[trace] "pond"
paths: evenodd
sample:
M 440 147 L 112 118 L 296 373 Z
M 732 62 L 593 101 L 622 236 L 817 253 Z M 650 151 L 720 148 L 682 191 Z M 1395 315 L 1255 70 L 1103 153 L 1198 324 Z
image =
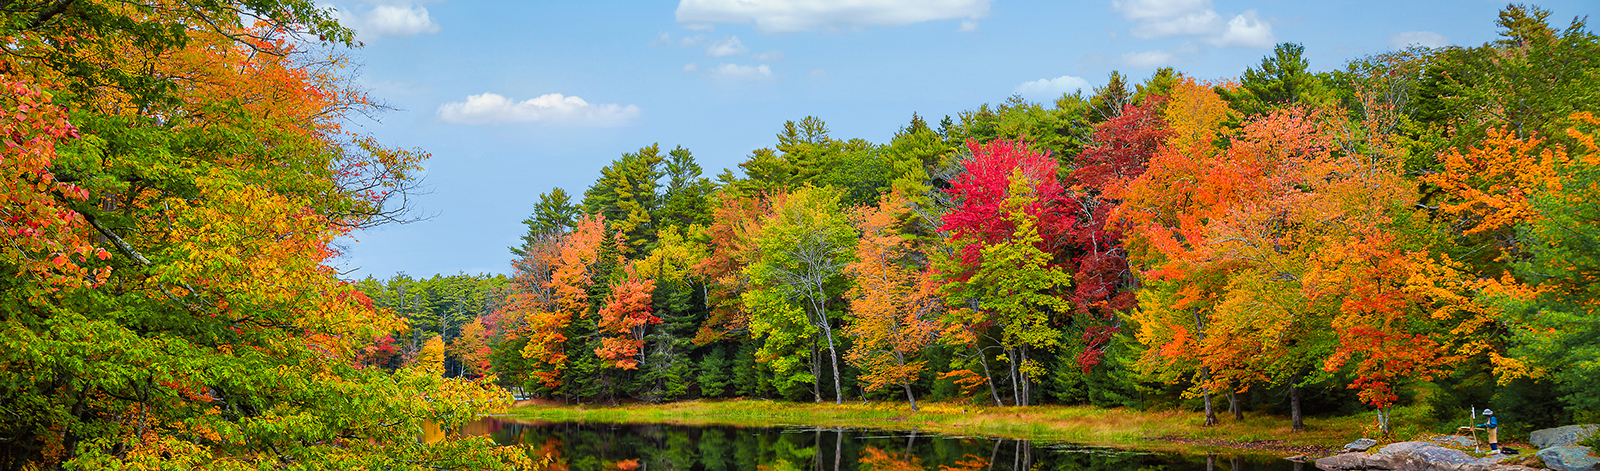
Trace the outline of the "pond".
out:
M 1262 456 L 1187 455 L 1023 440 L 937 435 L 916 432 L 798 427 L 776 428 L 743 428 L 739 427 L 529 422 L 505 418 L 486 418 L 467 424 L 461 432 L 474 436 L 489 435 L 499 444 L 529 444 L 552 456 L 550 470 L 568 471 L 1053 471 L 1086 470 L 1199 470 L 1311 471 L 1315 466 Z

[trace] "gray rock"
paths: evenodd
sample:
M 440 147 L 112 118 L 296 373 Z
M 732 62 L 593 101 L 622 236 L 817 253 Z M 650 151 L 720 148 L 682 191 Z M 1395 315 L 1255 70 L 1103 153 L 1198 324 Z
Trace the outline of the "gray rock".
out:
M 1326 457 L 1315 460 L 1315 466 L 1320 469 L 1334 471 L 1359 470 L 1390 470 L 1394 469 L 1389 462 L 1389 456 L 1381 454 L 1370 454 L 1359 452 L 1350 452 Z
M 1504 461 L 1517 457 L 1509 455 L 1493 455 L 1483 458 L 1476 458 L 1462 451 L 1427 442 L 1401 442 L 1388 445 L 1374 453 L 1350 452 L 1319 459 L 1314 462 L 1319 469 L 1334 471 L 1532 471 L 1525 467 L 1503 464 Z
M 1595 465 L 1600 464 L 1600 457 L 1587 447 L 1575 446 L 1560 446 L 1542 449 L 1536 454 L 1550 470 L 1561 471 L 1589 471 L 1597 469 Z
M 1360 438 L 1344 446 L 1344 449 L 1348 451 L 1365 451 L 1376 445 L 1378 443 L 1376 440 L 1367 438 Z
M 1472 447 L 1478 443 L 1471 437 L 1459 436 L 1440 436 L 1432 439 L 1431 441 L 1442 444 L 1455 446 L 1468 447 Z
M 1414 442 L 1401 442 L 1385 446 L 1379 453 L 1391 455 L 1396 469 L 1456 469 L 1476 459 L 1462 451 L 1426 442 Z
M 1530 444 L 1538 448 L 1570 446 L 1600 430 L 1600 425 L 1595 424 L 1573 425 L 1533 431 L 1530 435 Z

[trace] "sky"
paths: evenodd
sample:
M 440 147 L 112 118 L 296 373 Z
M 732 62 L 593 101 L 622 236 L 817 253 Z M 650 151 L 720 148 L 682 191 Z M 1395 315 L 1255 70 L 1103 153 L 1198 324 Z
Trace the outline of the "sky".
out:
M 1339 69 L 1349 60 L 1409 46 L 1477 46 L 1497 38 L 1496 14 L 1506 3 L 1486 0 L 1317 1 L 1139 0 L 1055 1 L 981 0 L 777 0 L 585 1 L 343 0 L 329 3 L 343 24 L 357 31 L 361 47 L 346 51 L 359 66 L 355 83 L 391 110 L 354 122 L 352 130 L 372 135 L 387 146 L 427 151 L 423 191 L 410 199 L 417 222 L 368 228 L 340 241 L 345 255 L 332 262 L 351 278 L 511 272 L 509 247 L 517 245 L 539 195 L 559 186 L 578 199 L 611 160 L 652 144 L 689 149 L 710 177 L 745 160 L 754 149 L 773 146 L 784 122 L 814 115 L 827 123 L 831 137 L 885 143 L 917 113 L 932 122 L 1016 95 L 1047 104 L 1062 94 L 1103 85 L 1113 69 L 1140 81 L 1165 65 L 1205 81 L 1232 78 L 1260 62 L 1278 42 L 1300 43 L 1313 71 Z M 1564 28 L 1574 17 L 1600 13 L 1595 0 L 1563 0 L 1533 3 L 1552 12 L 1552 25 Z

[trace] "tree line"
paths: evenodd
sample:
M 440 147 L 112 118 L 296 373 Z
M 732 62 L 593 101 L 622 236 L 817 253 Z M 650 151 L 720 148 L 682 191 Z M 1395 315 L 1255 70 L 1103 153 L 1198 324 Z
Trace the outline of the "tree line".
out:
M 688 149 L 649 145 L 612 161 L 580 196 L 557 188 L 540 196 L 497 306 L 445 332 L 453 360 L 529 394 L 569 403 L 759 397 L 817 401 L 962 400 L 1005 407 L 1048 403 L 1201 408 L 1212 424 L 1223 397 L 1236 417 L 1249 410 L 1287 414 L 1298 429 L 1304 415 L 1374 411 L 1385 432 L 1397 407 L 1416 424 L 1455 423 L 1469 406 L 1490 406 L 1524 428 L 1594 418 L 1599 405 L 1595 310 L 1596 164 L 1597 40 L 1580 17 L 1558 30 L 1542 9 L 1513 5 L 1499 12 L 1500 40 L 1473 47 L 1414 48 L 1360 58 L 1328 72 L 1310 72 L 1302 46 L 1284 43 L 1237 78 L 1206 81 L 1166 68 L 1137 83 L 1114 71 L 1105 85 L 1042 105 L 1015 97 L 930 124 L 917 114 L 886 144 L 836 139 L 815 116 L 783 124 L 775 145 L 753 151 L 739 166 L 708 177 Z M 393 299 L 396 281 L 367 285 Z

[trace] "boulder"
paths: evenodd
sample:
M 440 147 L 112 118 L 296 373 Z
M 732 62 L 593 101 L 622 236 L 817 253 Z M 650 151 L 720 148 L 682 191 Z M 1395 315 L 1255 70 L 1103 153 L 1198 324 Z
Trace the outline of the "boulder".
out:
M 1600 425 L 1594 424 L 1573 425 L 1533 431 L 1530 435 L 1530 443 L 1537 448 L 1542 448 L 1572 446 L 1577 442 L 1600 430 Z
M 1391 444 L 1381 449 L 1379 453 L 1391 456 L 1392 469 L 1403 470 L 1460 469 L 1467 464 L 1476 460 L 1463 451 L 1444 447 L 1432 443 L 1412 441 Z
M 1438 437 L 1434 437 L 1431 441 L 1445 445 L 1465 447 L 1472 447 L 1478 443 L 1471 437 L 1459 436 L 1440 436 Z
M 1557 471 L 1589 471 L 1597 469 L 1595 465 L 1600 464 L 1600 456 L 1596 456 L 1595 452 L 1587 447 L 1577 446 L 1560 446 L 1542 449 L 1536 454 L 1545 464 L 1549 469 Z
M 1344 450 L 1349 451 L 1365 451 L 1376 445 L 1378 443 L 1376 440 L 1367 438 L 1360 438 L 1344 446 Z
M 1389 456 L 1381 454 L 1371 454 L 1359 452 L 1350 452 L 1322 458 L 1315 460 L 1315 466 L 1320 469 L 1334 471 L 1365 470 L 1390 470 L 1394 469 L 1389 462 Z

